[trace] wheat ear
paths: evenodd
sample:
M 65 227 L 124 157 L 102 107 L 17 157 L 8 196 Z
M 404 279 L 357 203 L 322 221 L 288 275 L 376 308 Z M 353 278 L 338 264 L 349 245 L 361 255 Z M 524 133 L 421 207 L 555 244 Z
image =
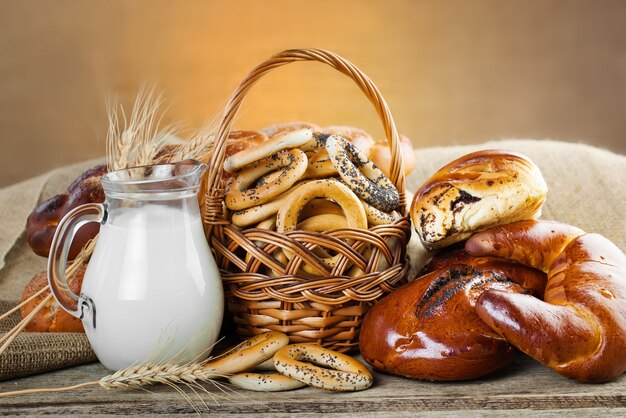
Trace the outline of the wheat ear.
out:
M 215 379 L 228 377 L 229 376 L 216 373 L 215 369 L 207 367 L 207 361 L 198 363 L 191 363 L 184 365 L 179 365 L 166 363 L 158 364 L 145 364 L 129 367 L 108 375 L 97 381 L 86 382 L 76 385 L 58 388 L 53 388 L 31 389 L 7 392 L 0 393 L 0 397 L 27 394 L 47 392 L 60 392 L 74 390 L 82 387 L 98 385 L 105 389 L 112 389 L 129 388 L 136 389 L 155 384 L 164 384 L 169 386 L 176 385 L 194 385 L 200 382 L 207 382 Z

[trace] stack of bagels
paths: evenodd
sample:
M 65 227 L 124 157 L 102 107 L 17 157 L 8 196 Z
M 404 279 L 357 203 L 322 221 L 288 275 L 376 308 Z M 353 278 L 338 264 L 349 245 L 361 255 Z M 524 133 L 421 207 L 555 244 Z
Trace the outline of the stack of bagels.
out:
M 390 158 L 389 148 L 386 141 L 375 142 L 365 131 L 356 128 L 341 126 L 322 128 L 303 121 L 265 127 L 261 132 L 245 131 L 231 131 L 227 145 L 224 170 L 229 176 L 224 202 L 233 225 L 243 228 L 257 228 L 276 231 L 281 234 L 296 230 L 321 232 L 342 228 L 368 229 L 373 226 L 393 223 L 402 216 L 396 210 L 399 204 L 399 192 L 388 177 Z M 319 257 L 331 268 L 337 259 L 318 247 Z M 301 273 L 316 276 L 324 273 L 305 263 Z M 403 167 L 409 172 L 414 166 L 410 158 Z M 286 251 L 278 255 L 289 260 L 292 254 Z M 405 138 L 402 143 L 411 148 L 410 142 Z
M 426 248 L 439 251 L 417 279 L 393 292 L 370 309 L 362 325 L 360 337 L 360 348 L 364 359 L 377 369 L 407 377 L 434 380 L 458 380 L 478 378 L 501 368 L 510 362 L 517 348 L 566 377 L 587 382 L 601 382 L 616 379 L 626 371 L 626 256 L 609 240 L 597 234 L 588 234 L 576 227 L 552 221 L 538 220 L 547 194 L 547 186 L 537 166 L 523 155 L 501 150 L 487 150 L 466 155 L 441 168 L 416 192 L 411 209 L 413 226 Z

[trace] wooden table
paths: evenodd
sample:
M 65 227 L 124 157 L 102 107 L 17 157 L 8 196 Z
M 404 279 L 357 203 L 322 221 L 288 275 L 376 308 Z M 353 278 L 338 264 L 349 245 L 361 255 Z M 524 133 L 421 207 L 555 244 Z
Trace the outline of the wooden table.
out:
M 339 416 L 415 416 L 482 415 L 515 416 L 519 414 L 541 416 L 588 416 L 592 415 L 613 416 L 626 416 L 626 376 L 608 384 L 583 384 L 568 380 L 524 356 L 520 355 L 506 370 L 481 380 L 468 382 L 440 383 L 417 381 L 377 374 L 374 387 L 366 391 L 350 393 L 335 393 L 311 388 L 279 393 L 262 393 L 228 389 L 224 392 L 209 385 L 205 385 L 210 394 L 202 394 L 205 405 L 195 396 L 195 404 L 205 415 L 240 415 L 247 414 L 281 416 L 304 416 L 312 414 L 323 414 Z M 195 415 L 194 409 L 175 390 L 162 386 L 149 387 L 149 392 L 138 390 L 107 390 L 94 386 L 63 393 L 49 393 L 0 398 L 0 414 L 12 416 L 21 415 L 132 415 L 137 414 L 160 415 Z M 99 379 L 109 372 L 99 364 L 91 364 L 46 374 L 4 382 L 0 382 L 0 391 L 63 386 Z

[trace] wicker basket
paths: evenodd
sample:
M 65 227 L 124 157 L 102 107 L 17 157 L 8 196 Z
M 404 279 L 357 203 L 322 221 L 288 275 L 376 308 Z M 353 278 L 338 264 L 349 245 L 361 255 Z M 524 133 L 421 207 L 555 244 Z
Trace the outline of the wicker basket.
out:
M 342 352 L 358 348 L 358 333 L 362 318 L 371 304 L 394 289 L 405 280 L 408 269 L 406 257 L 406 245 L 410 236 L 410 224 L 406 215 L 405 184 L 397 130 L 389 109 L 380 92 L 370 79 L 350 62 L 331 52 L 317 49 L 293 49 L 277 54 L 253 69 L 234 91 L 224 111 L 218 130 L 207 178 L 203 217 L 209 243 L 221 271 L 225 289 L 227 306 L 241 336 L 249 336 L 272 330 L 286 333 L 292 342 L 314 342 Z M 400 193 L 400 213 L 404 216 L 392 224 L 373 227 L 368 230 L 345 228 L 322 233 L 303 231 L 294 231 L 283 235 L 275 232 L 253 228 L 242 230 L 233 226 L 225 217 L 223 206 L 225 186 L 222 176 L 227 137 L 245 96 L 255 83 L 267 73 L 275 68 L 297 61 L 317 61 L 327 64 L 351 78 L 360 88 L 374 106 L 381 120 L 390 145 L 392 158 L 390 178 Z M 316 246 L 340 255 L 339 261 L 331 270 L 315 253 Z M 297 274 L 301 263 L 308 263 L 326 272 L 324 277 L 305 277 Z M 288 262 L 277 256 L 281 248 L 295 255 Z M 349 277 L 348 272 L 356 265 L 361 272 L 358 277 Z M 261 274 L 261 269 L 266 266 L 275 272 L 272 276 Z

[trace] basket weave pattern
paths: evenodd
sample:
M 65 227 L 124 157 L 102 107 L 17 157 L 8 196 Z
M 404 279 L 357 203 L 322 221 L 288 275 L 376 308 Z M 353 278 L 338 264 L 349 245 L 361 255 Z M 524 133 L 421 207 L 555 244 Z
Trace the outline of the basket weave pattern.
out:
M 313 342 L 344 352 L 357 348 L 360 323 L 369 306 L 376 300 L 390 292 L 405 280 L 408 269 L 405 249 L 410 236 L 410 224 L 406 214 L 404 178 L 397 129 L 387 105 L 374 83 L 350 62 L 329 51 L 313 49 L 298 49 L 281 52 L 254 68 L 234 91 L 225 109 L 218 130 L 207 178 L 203 217 L 209 243 L 222 274 L 228 306 L 241 336 L 255 335 L 270 330 L 286 333 L 292 342 Z M 283 234 L 255 228 L 241 230 L 230 223 L 224 209 L 225 186 L 222 177 L 227 137 L 236 116 L 248 91 L 261 77 L 273 69 L 297 61 L 317 61 L 327 64 L 348 76 L 358 85 L 373 105 L 380 118 L 390 145 L 391 155 L 390 179 L 396 186 L 400 195 L 399 212 L 404 216 L 392 224 L 372 227 L 368 230 L 344 228 L 322 233 L 298 230 Z M 321 249 L 330 254 L 339 254 L 337 263 L 331 268 L 318 255 Z M 304 273 L 301 268 L 304 263 L 319 273 L 314 276 Z M 286 253 L 291 255 L 288 259 L 279 255 Z

